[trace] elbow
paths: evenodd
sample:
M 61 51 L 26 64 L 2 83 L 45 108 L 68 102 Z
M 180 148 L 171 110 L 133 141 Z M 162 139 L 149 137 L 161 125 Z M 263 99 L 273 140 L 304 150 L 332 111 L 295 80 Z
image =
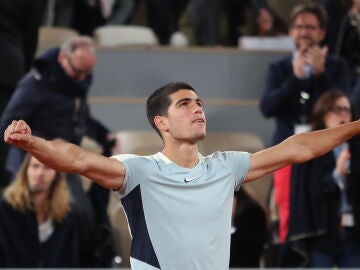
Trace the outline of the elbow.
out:
M 70 173 L 82 175 L 83 173 L 86 169 L 84 165 L 86 164 L 86 158 L 85 151 L 77 146 L 72 144 L 61 144 L 64 158 L 59 166 L 59 168 L 63 171 L 67 173 Z
M 310 153 L 301 153 L 303 154 L 295 155 L 294 159 L 292 163 L 294 164 L 298 164 L 306 162 L 315 158 L 316 156 Z
M 288 144 L 287 147 L 290 154 L 290 163 L 293 164 L 297 164 L 306 162 L 317 157 L 317 155 L 313 149 L 309 147 L 305 147 L 306 144 L 298 141 L 298 140 L 294 138 L 299 138 L 299 135 L 293 135 L 284 141 Z M 300 136 L 302 136 L 301 133 Z

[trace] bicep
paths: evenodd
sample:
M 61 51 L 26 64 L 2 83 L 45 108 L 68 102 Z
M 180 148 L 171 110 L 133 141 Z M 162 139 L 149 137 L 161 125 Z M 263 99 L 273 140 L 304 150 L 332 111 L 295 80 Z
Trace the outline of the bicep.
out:
M 119 189 L 122 187 L 124 180 L 126 169 L 123 163 L 119 160 L 95 154 L 93 155 L 91 154 L 86 157 L 83 167 L 82 165 L 83 169 L 82 175 L 96 182 L 100 185 L 110 189 Z
M 279 144 L 279 145 L 274 146 L 250 155 L 250 167 L 249 172 L 246 179 L 246 182 L 256 180 L 266 175 L 290 164 L 293 163 L 292 156 L 293 151 L 288 148 L 283 145 Z

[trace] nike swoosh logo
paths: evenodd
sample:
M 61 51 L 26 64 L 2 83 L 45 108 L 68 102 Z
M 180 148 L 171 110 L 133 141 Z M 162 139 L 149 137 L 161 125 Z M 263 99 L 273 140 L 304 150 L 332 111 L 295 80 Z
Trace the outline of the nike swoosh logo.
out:
M 191 182 L 196 179 L 197 179 L 202 175 L 198 175 L 198 176 L 187 178 L 189 177 L 185 177 L 184 180 L 184 182 L 187 183 Z

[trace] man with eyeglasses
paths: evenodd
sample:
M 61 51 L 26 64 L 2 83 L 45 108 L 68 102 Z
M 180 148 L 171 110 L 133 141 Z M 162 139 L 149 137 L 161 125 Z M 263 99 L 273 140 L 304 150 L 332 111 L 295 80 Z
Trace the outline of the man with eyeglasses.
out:
M 87 100 L 88 91 L 92 81 L 92 73 L 96 60 L 96 56 L 95 47 L 91 38 L 83 36 L 78 36 L 63 43 L 61 47 L 48 50 L 41 56 L 35 60 L 34 69 L 24 76 L 19 83 L 15 92 L 5 110 L 1 122 L 1 130 L 4 130 L 14 117 L 17 118 L 27 119 L 32 125 L 33 131 L 40 136 L 46 138 L 61 138 L 78 145 L 80 144 L 82 139 L 85 135 L 90 137 L 99 143 L 104 149 L 104 154 L 108 156 L 111 154 L 112 137 L 110 131 L 98 121 L 91 117 Z M 10 151 L 7 164 L 7 168 L 13 175 L 17 172 L 22 160 L 22 155 L 14 153 L 15 148 Z
M 289 34 L 295 45 L 295 51 L 291 54 L 270 64 L 267 73 L 265 91 L 260 102 L 260 108 L 263 115 L 268 118 L 274 117 L 276 125 L 272 143 L 274 145 L 282 141 L 293 134 L 308 131 L 308 125 L 313 105 L 321 94 L 331 89 L 338 89 L 350 96 L 350 83 L 349 72 L 346 63 L 343 59 L 328 54 L 328 48 L 320 45 L 326 34 L 327 16 L 325 9 L 321 5 L 314 3 L 304 3 L 294 7 L 291 14 L 290 21 Z M 287 228 L 289 194 L 288 190 L 291 171 L 291 167 L 287 167 L 274 173 L 275 200 L 278 205 L 280 219 L 279 230 L 280 243 L 286 240 Z
M 102 124 L 90 115 L 87 99 L 89 88 L 92 82 L 92 73 L 96 60 L 95 46 L 91 38 L 84 36 L 76 36 L 63 43 L 60 48 L 52 48 L 35 60 L 33 69 L 24 76 L 20 81 L 2 116 L 0 128 L 3 132 L 7 125 L 14 119 L 25 119 L 31 123 L 33 132 L 39 136 L 48 139 L 60 138 L 79 146 L 84 136 L 89 137 L 101 145 L 103 149 L 103 155 L 111 156 L 111 149 L 116 143 L 114 135 Z M 108 191 L 97 185 L 92 185 L 88 193 L 90 198 L 86 197 L 81 185 L 81 178 L 76 181 L 68 181 L 78 206 L 86 212 L 91 218 L 89 222 L 93 223 L 92 215 L 95 221 L 107 223 L 106 208 L 108 200 Z M 13 176 L 17 173 L 25 155 L 24 151 L 11 147 L 6 162 L 6 168 Z M 94 212 L 90 201 L 96 201 L 98 211 Z M 74 175 L 69 175 L 68 178 L 79 178 Z M 96 265 L 101 268 L 109 265 Z

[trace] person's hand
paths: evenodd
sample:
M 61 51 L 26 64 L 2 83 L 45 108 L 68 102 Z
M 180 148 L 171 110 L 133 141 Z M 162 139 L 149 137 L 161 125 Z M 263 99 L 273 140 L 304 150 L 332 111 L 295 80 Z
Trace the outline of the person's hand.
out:
M 31 130 L 29 126 L 27 125 L 25 121 L 21 120 L 18 121 L 14 120 L 7 128 L 4 133 L 4 141 L 9 144 L 22 148 L 26 146 L 30 143 L 31 135 Z
M 328 47 L 325 46 L 321 48 L 317 45 L 313 45 L 306 50 L 305 55 L 306 62 L 312 66 L 312 74 L 316 76 L 317 75 L 319 75 L 323 73 L 325 69 L 326 56 L 328 52 Z
M 305 70 L 306 60 L 304 56 L 303 56 L 301 52 L 296 52 L 292 62 L 293 72 L 295 76 L 299 79 L 305 79 L 306 75 Z
M 341 176 L 343 176 L 347 173 L 348 167 L 348 163 L 350 159 L 351 155 L 351 154 L 348 148 L 344 148 L 341 152 L 338 158 L 337 157 L 336 165 L 336 169 L 337 173 Z

